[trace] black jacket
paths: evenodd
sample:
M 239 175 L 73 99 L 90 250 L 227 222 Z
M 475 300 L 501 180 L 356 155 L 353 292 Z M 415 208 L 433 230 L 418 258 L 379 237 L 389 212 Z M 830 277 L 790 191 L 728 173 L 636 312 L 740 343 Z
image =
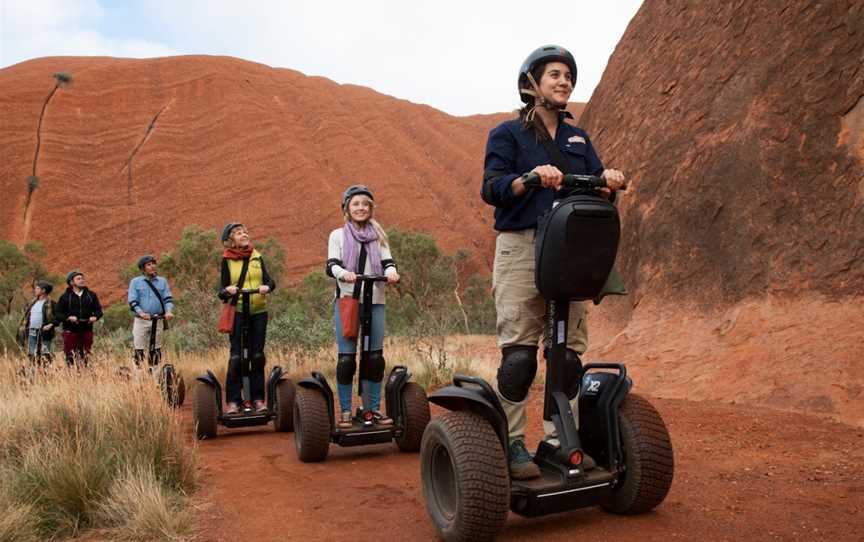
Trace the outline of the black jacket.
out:
M 86 331 L 92 331 L 93 325 L 88 320 L 92 315 L 98 319 L 103 316 L 102 308 L 96 294 L 85 287 L 80 297 L 69 286 L 59 299 L 56 305 L 55 320 L 57 324 L 62 323 L 64 330 L 78 333 L 82 333 Z M 77 316 L 78 322 L 74 323 L 67 320 L 68 316 Z

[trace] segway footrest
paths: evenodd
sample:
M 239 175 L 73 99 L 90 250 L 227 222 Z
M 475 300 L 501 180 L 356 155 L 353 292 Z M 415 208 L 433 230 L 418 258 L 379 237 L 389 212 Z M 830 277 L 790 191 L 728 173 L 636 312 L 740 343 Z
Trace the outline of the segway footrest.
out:
M 266 413 L 259 413 L 232 415 L 224 415 L 219 418 L 219 423 L 224 426 L 230 428 L 246 427 L 264 425 L 270 422 L 272 415 L 268 412 Z
M 533 517 L 598 505 L 610 496 L 614 476 L 604 469 L 596 468 L 586 472 L 584 476 L 577 481 L 563 482 L 560 473 L 543 468 L 541 468 L 541 478 L 529 480 L 512 480 L 510 506 L 513 512 L 526 517 Z

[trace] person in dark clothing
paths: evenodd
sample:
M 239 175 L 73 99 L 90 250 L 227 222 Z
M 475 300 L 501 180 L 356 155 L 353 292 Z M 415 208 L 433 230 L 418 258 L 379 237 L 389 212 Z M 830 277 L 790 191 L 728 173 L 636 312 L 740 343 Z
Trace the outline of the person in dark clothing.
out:
M 84 274 L 76 270 L 69 273 L 66 278 L 67 288 L 56 304 L 55 325 L 63 325 L 63 347 L 67 365 L 71 367 L 77 363 L 87 366 L 93 342 L 93 324 L 104 315 L 97 295 L 86 287 Z
M 54 335 L 54 325 L 56 305 L 50 296 L 54 286 L 48 282 L 39 280 L 34 284 L 34 299 L 28 306 L 19 325 L 19 336 L 22 346 L 26 348 L 33 366 L 47 366 L 51 364 L 53 358 L 52 351 L 52 342 Z
M 257 289 L 257 293 L 251 295 L 249 299 L 249 340 L 248 351 L 251 358 L 251 372 L 249 376 L 250 396 L 247 400 L 252 404 L 243 404 L 244 408 L 253 408 L 258 412 L 266 412 L 264 374 L 265 362 L 264 350 L 268 317 L 265 296 L 275 289 L 275 283 L 268 273 L 262 255 L 253 247 L 247 229 L 241 223 L 229 223 L 224 227 L 221 238 L 224 247 L 223 258 L 221 262 L 221 288 L 217 296 L 224 302 L 236 304 L 235 320 L 230 338 L 230 352 L 226 383 L 227 415 L 237 414 L 242 403 L 241 352 L 241 331 L 245 322 L 243 298 L 238 292 L 243 289 Z
M 540 476 L 540 471 L 525 446 L 526 408 L 527 397 L 536 373 L 538 344 L 544 330 L 546 303 L 534 285 L 535 262 L 534 241 L 539 216 L 552 207 L 556 191 L 560 189 L 564 174 L 584 174 L 604 176 L 608 187 L 603 189 L 605 197 L 614 198 L 614 191 L 624 187 L 624 175 L 615 169 L 605 169 L 585 131 L 564 121 L 572 116 L 565 110 L 576 79 L 577 70 L 574 58 L 565 48 L 545 45 L 532 52 L 522 65 L 517 81 L 517 87 L 524 105 L 517 119 L 502 123 L 490 132 L 487 143 L 481 198 L 495 208 L 496 250 L 493 271 L 493 293 L 496 307 L 498 346 L 503 350 L 495 389 L 508 420 L 511 478 L 528 479 Z M 567 359 L 574 369 L 571 373 L 581 378 L 581 355 L 587 350 L 587 311 L 584 303 L 572 302 L 570 306 Z M 538 173 L 543 187 L 527 190 L 522 176 L 530 172 Z M 544 420 L 545 440 L 554 446 L 559 444 L 552 421 Z M 570 400 L 574 414 L 578 412 L 578 394 Z

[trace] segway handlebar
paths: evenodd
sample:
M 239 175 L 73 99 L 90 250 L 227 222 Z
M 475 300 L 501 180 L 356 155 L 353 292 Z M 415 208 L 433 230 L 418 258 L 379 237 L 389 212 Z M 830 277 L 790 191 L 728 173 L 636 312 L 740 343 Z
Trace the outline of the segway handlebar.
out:
M 259 289 L 257 288 L 243 288 L 245 289 L 240 289 L 238 290 L 238 294 L 255 294 L 259 293 Z
M 598 176 L 590 175 L 564 174 L 561 188 L 569 189 L 596 190 L 607 186 L 606 180 L 602 177 Z M 535 172 L 530 172 L 523 175 L 523 183 L 526 188 L 537 188 L 542 186 L 539 174 Z M 626 190 L 627 185 L 622 186 L 622 190 Z
M 370 275 L 356 274 L 356 281 L 361 282 L 359 281 L 376 282 L 387 282 L 388 278 L 383 275 Z

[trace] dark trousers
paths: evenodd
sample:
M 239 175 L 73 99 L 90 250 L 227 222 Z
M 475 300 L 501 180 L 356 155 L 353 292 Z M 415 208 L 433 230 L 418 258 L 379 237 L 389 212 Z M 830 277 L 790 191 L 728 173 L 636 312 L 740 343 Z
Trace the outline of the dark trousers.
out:
M 251 361 L 251 368 L 248 372 L 251 400 L 264 400 L 265 396 L 264 373 L 264 361 L 263 352 L 265 343 L 268 313 L 252 314 L 249 319 L 248 343 L 248 352 L 249 358 L 247 362 Z M 230 337 L 230 354 L 228 370 L 226 378 L 226 401 L 238 404 L 242 403 L 242 395 L 241 350 L 241 337 L 245 320 L 241 311 L 235 314 L 234 330 Z
M 67 366 L 73 366 L 78 361 L 87 367 L 88 361 L 88 357 L 91 351 L 93 340 L 93 331 L 88 331 L 76 332 L 65 330 L 63 332 L 63 348 L 66 359 Z

